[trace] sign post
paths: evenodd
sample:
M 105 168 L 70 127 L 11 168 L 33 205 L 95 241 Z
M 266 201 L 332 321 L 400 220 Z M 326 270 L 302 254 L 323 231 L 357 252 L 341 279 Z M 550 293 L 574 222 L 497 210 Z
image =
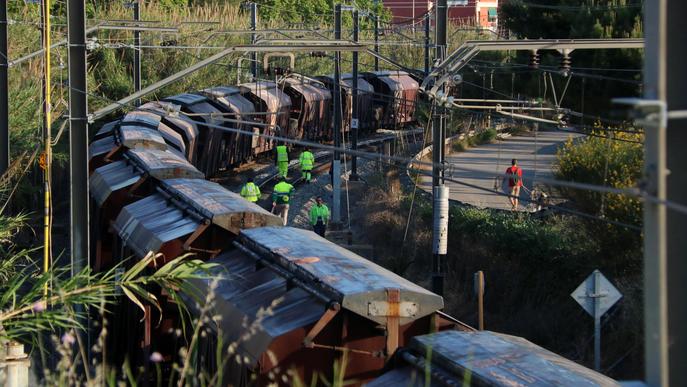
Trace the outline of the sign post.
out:
M 621 294 L 599 270 L 595 270 L 571 293 L 571 297 L 589 314 L 594 318 L 594 338 L 595 370 L 600 371 L 601 355 L 601 317 L 616 303 L 622 298 Z

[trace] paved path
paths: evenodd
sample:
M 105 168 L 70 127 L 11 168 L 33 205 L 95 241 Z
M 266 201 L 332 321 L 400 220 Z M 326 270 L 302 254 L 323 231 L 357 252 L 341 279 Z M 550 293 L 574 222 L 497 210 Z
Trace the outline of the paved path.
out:
M 459 180 L 488 190 L 488 191 L 455 183 L 448 183 L 451 199 L 480 207 L 484 207 L 510 210 L 510 204 L 508 198 L 494 193 L 495 175 L 504 173 L 509 166 L 512 158 L 517 158 L 519 166 L 523 169 L 523 178 L 525 186 L 530 189 L 535 185 L 539 185 L 535 179 L 539 177 L 552 177 L 552 169 L 557 149 L 572 135 L 574 139 L 582 135 L 553 131 L 542 131 L 537 134 L 536 142 L 533 134 L 507 138 L 499 144 L 495 143 L 478 146 L 463 152 L 454 153 L 447 156 L 447 161 L 451 166 L 468 168 L 480 172 L 469 172 L 457 170 L 447 170 L 447 176 L 452 175 L 453 179 Z M 431 177 L 424 176 L 420 187 L 431 193 Z M 521 198 L 527 195 L 526 191 L 521 190 Z

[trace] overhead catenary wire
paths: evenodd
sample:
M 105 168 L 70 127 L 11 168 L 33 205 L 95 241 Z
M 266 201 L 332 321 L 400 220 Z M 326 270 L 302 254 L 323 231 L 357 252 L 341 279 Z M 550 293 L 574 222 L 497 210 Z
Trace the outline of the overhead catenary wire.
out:
M 206 127 L 249 136 L 257 136 L 269 140 L 310 147 L 310 148 L 345 153 L 371 160 L 378 159 L 406 164 L 410 162 L 413 158 L 386 155 L 364 151 L 348 149 L 344 147 L 338 148 L 331 145 L 268 134 L 260 133 L 208 123 L 202 123 Z M 667 200 L 660 200 L 638 187 L 620 188 L 599 185 L 541 177 L 538 179 L 541 183 L 553 186 L 586 190 L 597 192 L 614 194 L 643 199 L 660 205 L 664 205 L 668 208 L 679 213 L 687 214 L 687 206 Z M 453 166 L 452 171 L 470 172 L 479 175 L 491 176 L 491 173 L 482 170 L 460 166 Z M 128 108 L 160 114 L 165 116 L 174 117 L 173 113 L 163 113 L 151 109 L 137 108 L 130 103 L 128 104 L 121 104 L 123 108 Z M 444 168 L 443 165 L 422 161 L 413 161 L 413 165 Z M 107 100 L 113 103 L 119 103 L 100 96 L 94 95 L 72 88 L 78 92 Z M 425 170 L 422 174 L 429 175 Z M 501 177 L 508 177 L 505 173 Z M 454 181 L 447 178 L 446 181 Z M 483 188 L 490 191 L 488 188 Z

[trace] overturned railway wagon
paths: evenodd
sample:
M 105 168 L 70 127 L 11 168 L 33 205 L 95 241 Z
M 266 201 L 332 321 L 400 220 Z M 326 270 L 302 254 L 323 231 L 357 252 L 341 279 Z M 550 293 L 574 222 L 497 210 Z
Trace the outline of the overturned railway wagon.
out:
M 407 348 L 396 354 L 390 370 L 366 385 L 369 387 L 394 387 L 398 386 L 419 387 L 462 386 L 468 385 L 485 386 L 524 386 L 533 387 L 556 386 L 579 386 L 620 387 L 619 383 L 612 379 L 553 353 L 522 338 L 488 331 L 445 331 L 412 338 Z
M 232 249 L 212 261 L 218 265 L 213 272 L 212 279 L 192 282 L 201 294 L 215 293 L 212 315 L 221 316 L 220 322 L 203 343 L 207 364 L 217 364 L 213 353 L 226 353 L 229 346 L 233 348 L 225 361 L 225 383 L 236 386 L 254 383 L 265 385 L 274 380 L 284 385 L 296 378 L 308 382 L 317 374 L 332 378 L 332 366 L 347 353 L 344 379 L 361 382 L 377 376 L 389 357 L 413 336 L 438 330 L 455 328 L 455 324 L 436 313 L 444 306 L 442 298 L 355 254 L 309 231 L 288 227 L 264 227 L 242 230 Z M 218 337 L 222 337 L 223 343 L 218 344 Z

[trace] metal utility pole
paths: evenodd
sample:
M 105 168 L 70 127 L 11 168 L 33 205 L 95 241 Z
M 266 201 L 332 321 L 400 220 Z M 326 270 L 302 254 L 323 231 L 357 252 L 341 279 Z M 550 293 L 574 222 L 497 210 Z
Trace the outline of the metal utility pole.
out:
M 69 90 L 70 131 L 69 135 L 70 147 L 70 193 L 71 247 L 71 269 L 72 275 L 80 271 L 89 264 L 89 204 L 88 181 L 88 152 L 87 83 L 85 17 L 85 2 L 77 0 L 67 0 L 68 30 Z
M 10 160 L 9 151 L 10 153 L 9 140 L 9 95 L 8 72 L 9 68 L 8 51 L 8 34 L 7 11 L 7 1 L 2 1 L 0 5 L 0 177 L 6 172 L 9 167 Z
M 430 68 L 430 27 L 431 15 L 429 12 L 425 15 L 424 26 L 424 69 L 425 77 L 429 76 Z
M 140 30 L 134 30 L 134 62 L 133 66 L 134 82 L 134 86 L 135 92 L 141 91 L 141 49 Z M 140 0 L 133 0 L 133 16 L 135 21 L 140 21 Z M 141 105 L 141 100 L 139 99 L 135 101 L 136 105 Z
M 380 51 L 379 40 L 379 36 L 380 20 L 379 16 L 375 12 L 374 19 L 374 51 L 378 54 Z M 379 59 L 375 55 L 374 60 L 374 70 L 379 72 Z M 375 9 L 378 9 L 377 5 L 379 0 L 375 0 Z
M 358 145 L 358 133 L 359 123 L 358 119 L 359 115 L 358 94 L 358 65 L 359 57 L 358 52 L 352 52 L 352 117 L 350 126 L 352 133 L 351 139 L 352 143 L 352 149 L 357 151 Z M 359 15 L 358 10 L 354 10 L 352 14 L 353 20 L 353 41 L 358 44 L 359 38 Z M 355 155 L 351 155 L 351 173 L 350 180 L 355 181 L 359 179 L 357 172 L 357 158 Z
M 645 260 L 644 264 L 645 346 L 646 380 L 649 386 L 669 386 L 668 337 L 667 241 L 666 216 L 666 207 L 658 203 L 644 200 L 644 248 Z M 645 98 L 660 103 L 666 103 L 666 65 L 667 51 L 666 42 L 667 0 L 650 0 L 645 6 L 645 64 L 644 68 Z M 649 194 L 654 195 L 661 200 L 666 199 L 666 123 L 663 117 L 657 117 L 654 124 L 645 127 L 645 176 Z M 674 55 L 680 57 L 681 48 L 676 47 Z M 678 1 L 671 4 L 676 7 L 680 6 Z M 670 380 L 670 384 L 676 385 L 674 381 Z M 674 307 L 680 308 L 677 302 Z M 673 173 L 681 173 L 679 169 Z M 684 154 L 684 149 L 678 151 Z
M 448 217 L 448 204 L 449 190 L 444 184 L 443 179 L 444 147 L 446 134 L 445 129 L 446 118 L 443 106 L 435 104 L 433 118 L 433 136 L 432 159 L 434 164 L 432 177 L 433 193 L 433 254 L 432 277 L 432 290 L 439 295 L 443 295 L 444 272 L 443 268 L 445 256 L 447 251 Z M 445 58 L 447 35 L 447 0 L 438 0 L 435 14 L 437 59 L 441 62 Z M 442 92 L 446 89 L 442 87 Z
M 665 5 L 667 23 L 661 25 L 668 29 L 665 34 L 667 55 L 661 57 L 667 62 L 667 106 L 670 111 L 666 135 L 667 153 L 667 187 L 667 200 L 687 206 L 687 172 L 683 169 L 687 162 L 685 151 L 687 144 L 687 82 L 687 78 L 684 72 L 684 64 L 687 59 L 684 49 L 687 44 L 687 37 L 684 33 L 684 20 L 679 16 L 687 14 L 687 5 L 684 1 L 668 0 L 670 7 Z M 687 240 L 684 236 L 684 232 L 687 228 L 687 215 L 671 210 L 667 214 L 667 234 L 668 332 L 671 341 L 669 352 L 669 376 L 670 386 L 687 385 L 687 371 L 683 368 L 687 361 L 687 306 L 684 301 L 684 296 L 687 292 L 687 285 L 684 280 L 687 275 L 687 263 L 684 258 L 687 250 Z M 679 119 L 677 112 L 681 112 Z
M 257 10 L 257 3 L 252 2 L 254 3 L 250 3 L 251 17 L 251 30 L 256 32 L 257 26 L 257 19 L 258 15 Z M 254 79 L 258 77 L 258 69 L 257 52 L 253 52 L 251 55 L 251 72 Z M 251 44 L 255 45 L 257 38 L 257 34 L 252 32 L 251 37 Z M 238 69 L 239 73 L 242 69 Z
M 332 203 L 332 224 L 340 224 L 341 220 L 341 209 L 340 198 L 341 194 L 340 153 L 338 150 L 341 146 L 342 124 L 341 78 L 340 73 L 340 69 L 341 51 L 335 52 L 333 99 L 334 119 L 333 133 L 335 150 L 333 153 L 332 170 L 333 201 Z M 341 4 L 337 4 L 334 11 L 335 23 L 335 40 L 341 40 L 341 14 L 342 10 Z

